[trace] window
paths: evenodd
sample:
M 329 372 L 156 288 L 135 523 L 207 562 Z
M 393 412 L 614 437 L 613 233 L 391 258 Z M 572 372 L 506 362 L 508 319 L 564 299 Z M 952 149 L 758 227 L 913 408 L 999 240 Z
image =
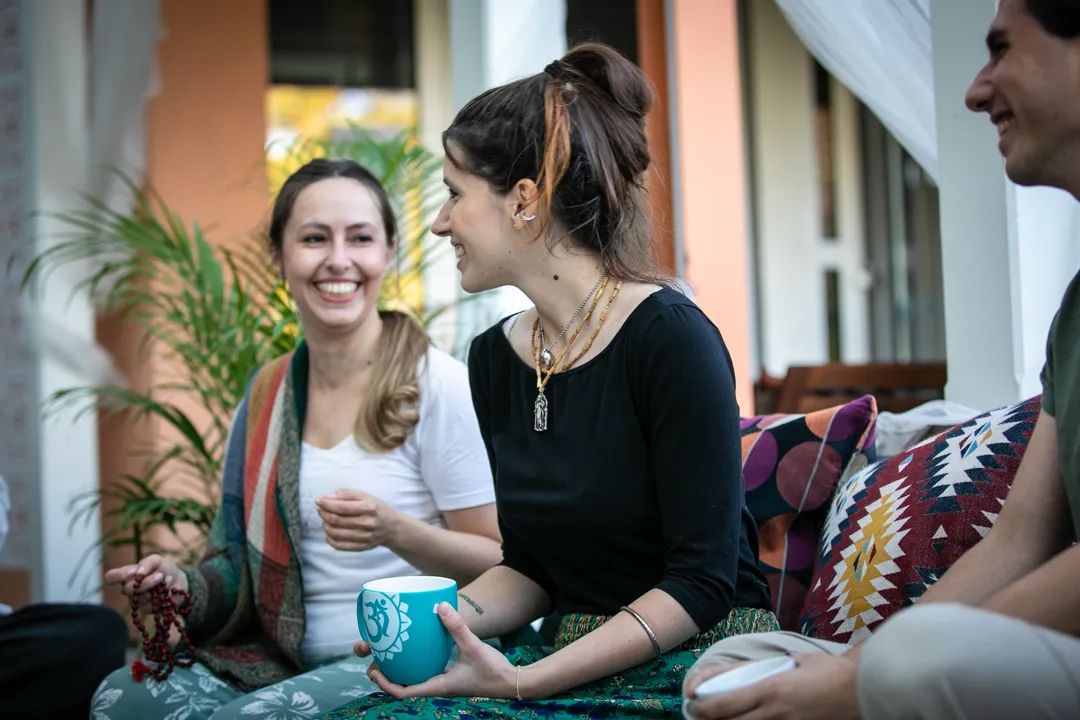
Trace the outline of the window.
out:
M 298 162 L 293 150 L 298 140 L 347 135 L 353 126 L 390 137 L 417 125 L 419 117 L 419 99 L 416 91 L 413 52 L 414 17 L 412 1 L 384 2 L 376 0 L 269 0 L 270 80 L 266 95 L 268 166 L 271 188 L 277 188 Z
M 411 89 L 415 86 L 413 60 L 413 3 L 409 0 L 386 2 L 375 0 L 269 0 L 270 85 L 307 85 L 364 88 Z
M 638 50 L 636 0 L 566 0 L 567 18 L 567 46 L 572 47 L 576 44 L 589 41 L 600 41 L 612 46 L 634 63 L 638 63 Z
M 820 233 L 824 239 L 835 240 L 838 236 L 837 215 L 835 147 L 833 127 L 834 119 L 831 82 L 832 77 L 819 62 L 813 61 L 813 82 L 815 105 L 815 132 L 818 178 Z
M 834 363 L 842 361 L 841 310 L 840 276 L 838 270 L 831 269 L 824 272 L 828 360 Z
M 921 168 L 906 152 L 869 109 L 862 107 L 860 117 L 866 218 L 866 256 L 873 280 L 870 289 L 871 355 L 875 362 L 937 362 L 945 359 L 944 306 L 941 267 L 941 247 L 937 188 Z

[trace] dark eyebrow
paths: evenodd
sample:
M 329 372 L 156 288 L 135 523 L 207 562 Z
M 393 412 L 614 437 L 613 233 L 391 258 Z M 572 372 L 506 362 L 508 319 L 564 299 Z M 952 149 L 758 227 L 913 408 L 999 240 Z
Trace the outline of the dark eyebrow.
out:
M 1006 35 L 1005 31 L 999 28 L 991 28 L 987 34 L 985 40 L 986 46 L 991 53 L 1000 48 L 1000 46 L 1006 43 Z
M 313 228 L 329 232 L 331 228 L 326 224 L 315 221 L 307 221 L 300 226 L 300 228 Z M 375 229 L 375 227 L 372 223 L 365 221 L 360 222 L 349 225 L 346 229 L 349 230 L 361 229 L 364 228 Z

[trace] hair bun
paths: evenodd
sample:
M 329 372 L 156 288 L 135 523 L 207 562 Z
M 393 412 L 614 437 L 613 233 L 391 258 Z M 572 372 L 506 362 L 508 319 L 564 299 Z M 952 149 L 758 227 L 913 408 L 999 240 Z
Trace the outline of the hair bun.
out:
M 643 119 L 653 105 L 653 92 L 649 82 L 639 67 L 610 46 L 596 43 L 587 43 L 576 46 L 567 52 L 562 59 L 547 66 L 559 71 L 566 67 L 571 68 L 575 73 L 589 80 L 606 93 L 625 111 Z

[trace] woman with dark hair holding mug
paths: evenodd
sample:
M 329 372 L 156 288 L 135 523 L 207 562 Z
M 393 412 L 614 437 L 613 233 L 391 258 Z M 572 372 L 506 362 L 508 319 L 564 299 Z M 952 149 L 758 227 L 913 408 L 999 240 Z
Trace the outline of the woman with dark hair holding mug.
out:
M 525 718 L 668 717 L 680 711 L 682 675 L 699 653 L 724 636 L 777 629 L 765 580 L 756 566 L 756 528 L 744 505 L 739 425 L 732 366 L 721 335 L 699 308 L 658 274 L 651 263 L 645 175 L 650 162 L 644 126 L 652 95 L 640 70 L 610 47 L 595 44 L 576 47 L 542 72 L 485 92 L 464 106 L 444 135 L 444 178 L 450 194 L 433 227 L 455 247 L 463 289 L 473 293 L 509 284 L 523 290 L 535 307 L 505 319 L 476 338 L 470 350 L 469 369 L 474 404 L 493 472 L 505 559 L 461 591 L 457 613 L 445 602 L 438 609 L 459 650 L 454 667 L 418 685 L 403 687 L 390 683 L 373 662 L 368 673 L 385 693 L 355 700 L 327 717 Z M 495 649 L 480 640 L 504 634 L 554 610 L 562 617 L 552 654 L 534 648 Z M 355 652 L 365 657 L 371 649 L 360 641 Z
M 311 717 L 376 688 L 362 676 L 367 663 L 352 656 L 353 641 L 360 636 L 355 611 L 357 594 L 365 582 L 385 577 L 433 574 L 467 583 L 500 561 L 499 539 L 490 470 L 470 399 L 466 367 L 432 346 L 422 328 L 408 315 L 378 310 L 378 298 L 397 240 L 395 218 L 385 191 L 372 175 L 352 161 L 316 159 L 299 169 L 284 184 L 274 204 L 269 231 L 270 253 L 296 304 L 305 339 L 296 350 L 267 364 L 257 373 L 235 415 L 223 463 L 222 500 L 201 562 L 181 568 L 158 554 L 107 572 L 104 579 L 145 604 L 154 587 L 165 585 L 181 603 L 191 598 L 185 626 L 196 664 L 174 668 L 168 678 L 138 682 L 126 668 L 113 672 L 96 692 L 93 708 L 94 719 L 157 718 Z

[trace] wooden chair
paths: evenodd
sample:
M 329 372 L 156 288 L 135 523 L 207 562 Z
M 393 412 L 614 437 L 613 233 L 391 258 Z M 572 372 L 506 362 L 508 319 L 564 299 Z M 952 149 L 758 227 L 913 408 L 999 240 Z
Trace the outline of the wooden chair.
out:
M 943 398 L 947 375 L 945 363 L 913 363 L 909 364 L 877 364 L 855 365 L 831 364 L 816 366 L 794 366 L 789 369 L 781 387 L 775 413 L 806 413 L 827 408 L 870 394 L 875 396 L 879 411 L 904 412 L 931 400 Z
M 762 415 L 776 413 L 780 395 L 784 382 L 784 378 L 771 375 L 762 367 L 760 377 L 753 387 L 754 395 L 753 399 L 754 405 L 753 414 Z
M 30 573 L 26 570 L 21 568 L 3 567 L 0 571 L 0 602 L 11 606 L 13 610 L 17 610 L 30 603 Z

